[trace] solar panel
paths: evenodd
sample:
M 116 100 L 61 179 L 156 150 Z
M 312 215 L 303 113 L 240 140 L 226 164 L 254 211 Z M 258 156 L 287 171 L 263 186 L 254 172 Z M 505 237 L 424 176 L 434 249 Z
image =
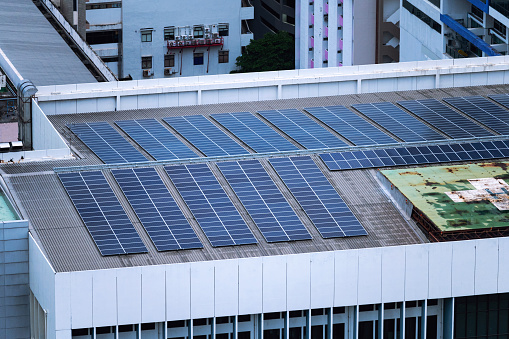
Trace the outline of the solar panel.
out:
M 320 154 L 320 156 L 330 170 L 337 170 L 369 168 L 385 167 L 407 165 L 415 165 L 435 163 L 493 159 L 509 157 L 509 140 L 505 141 L 476 142 L 472 143 L 458 143 L 443 145 L 391 148 L 360 151 L 352 151 L 337 153 Z
M 109 185 L 101 171 L 86 172 L 60 173 L 58 175 L 63 185 L 99 250 L 103 256 L 112 255 L 142 253 L 147 252 L 146 248 L 138 234 Z
M 348 146 L 347 144 L 338 138 L 300 111 L 296 109 L 287 109 L 283 110 L 279 110 L 259 111 L 258 113 L 283 132 L 307 149 L 331 148 Z
M 112 126 L 105 122 L 94 122 L 92 123 L 85 123 L 71 124 L 67 125 L 73 133 L 105 163 L 118 163 L 141 162 L 147 161 L 147 159 L 116 131 Z
M 328 107 L 319 107 L 305 108 L 305 110 L 351 142 L 356 145 L 364 145 L 387 144 L 396 143 L 398 142 L 350 110 L 343 106 L 330 106 Z
M 237 113 L 214 114 L 210 116 L 218 122 L 246 144 L 258 153 L 285 151 L 299 150 L 298 148 L 260 120 L 254 115 L 248 112 L 241 112 Z
M 500 104 L 509 109 L 509 95 L 507 94 L 495 94 L 497 95 L 493 95 L 487 96 L 490 98 Z
M 154 168 L 138 168 L 134 169 L 125 169 L 111 170 L 116 180 L 158 251 L 203 248 L 202 244 Z
M 400 109 L 392 103 L 382 102 L 383 103 L 361 104 L 353 105 L 353 107 L 372 120 L 405 142 L 413 142 L 445 139 L 445 138 L 424 124 Z
M 464 113 L 498 133 L 505 135 L 509 135 L 509 112 L 486 99 L 480 96 L 470 96 L 468 97 L 464 97 L 444 98 L 445 101 Z
M 234 155 L 249 154 L 249 152 L 238 144 L 221 130 L 211 122 L 201 115 L 195 115 L 191 116 L 184 116 L 165 118 L 163 120 L 176 130 L 176 131 L 208 157 L 213 156 L 221 156 Z
M 366 235 L 367 233 L 350 209 L 311 158 L 307 156 L 302 157 L 280 158 L 269 159 L 269 161 L 318 230 L 323 238 L 329 238 L 351 236 Z
M 424 99 L 426 100 L 408 101 L 401 101 L 397 103 L 402 106 L 414 114 L 448 135 L 452 138 L 465 138 L 489 136 L 493 136 L 493 134 L 477 124 L 466 118 L 462 115 L 456 112 L 435 99 Z
M 155 119 L 144 119 L 140 120 L 115 121 L 115 123 L 139 145 L 156 160 L 164 160 L 181 159 L 196 158 L 198 156 L 167 129 Z
M 256 239 L 215 177 L 212 172 L 206 164 L 192 164 L 194 165 L 171 166 L 165 168 L 167 173 L 191 211 L 213 247 L 257 243 Z
M 248 161 L 218 163 L 219 168 L 238 197 L 260 230 L 267 242 L 278 242 L 283 241 L 313 239 L 309 233 L 259 161 L 255 160 L 246 160 Z

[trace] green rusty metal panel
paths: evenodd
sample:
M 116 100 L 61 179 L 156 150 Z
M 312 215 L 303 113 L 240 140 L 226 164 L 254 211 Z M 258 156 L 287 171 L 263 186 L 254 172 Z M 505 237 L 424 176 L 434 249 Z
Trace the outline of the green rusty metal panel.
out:
M 410 200 L 412 204 L 421 211 L 442 231 L 470 230 L 509 226 L 509 210 L 500 210 L 488 200 L 461 202 L 455 202 L 444 192 L 471 190 L 477 190 L 468 180 L 470 179 L 489 178 L 502 179 L 509 184 L 509 162 L 491 162 L 487 163 L 469 164 L 453 166 L 436 166 L 390 170 L 385 170 L 381 173 Z M 498 199 L 508 199 L 507 194 L 500 194 Z

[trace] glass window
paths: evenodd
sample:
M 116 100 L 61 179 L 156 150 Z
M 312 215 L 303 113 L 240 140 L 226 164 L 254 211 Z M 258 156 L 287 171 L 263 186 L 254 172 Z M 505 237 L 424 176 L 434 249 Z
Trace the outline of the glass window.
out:
M 173 54 L 168 54 L 164 56 L 164 67 L 174 67 L 175 63 L 175 55 Z
M 224 51 L 219 51 L 218 60 L 219 63 L 228 63 L 229 61 L 229 51 L 226 51 L 222 50 Z
M 203 26 L 195 26 L 193 30 L 193 34 L 194 38 L 203 38 L 204 36 L 204 31 Z
M 169 27 L 164 29 L 164 40 L 175 40 L 175 28 L 173 27 Z
M 506 34 L 506 26 L 502 24 L 502 23 L 495 19 L 494 20 L 494 30 L 498 33 L 503 37 L 505 38 Z
M 149 57 L 142 57 L 142 69 L 151 69 L 152 67 L 152 56 L 147 56 Z
M 220 36 L 229 36 L 229 25 L 227 24 L 219 24 L 218 27 L 218 32 Z
M 204 54 L 202 53 L 194 53 L 194 65 L 203 65 L 204 63 Z
M 143 30 L 145 31 L 141 31 L 141 41 L 144 42 L 151 42 L 152 40 L 152 31 L 148 30 Z

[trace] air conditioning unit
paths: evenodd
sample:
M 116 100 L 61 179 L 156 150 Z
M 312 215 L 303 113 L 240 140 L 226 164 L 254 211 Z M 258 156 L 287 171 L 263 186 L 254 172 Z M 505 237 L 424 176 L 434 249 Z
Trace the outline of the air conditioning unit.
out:
M 197 39 L 196 42 L 197 45 L 204 45 L 205 43 L 205 39 Z
M 143 72 L 143 77 L 148 77 L 152 76 L 152 70 L 150 69 L 144 69 Z
M 214 43 L 214 40 L 212 39 L 206 39 L 206 44 L 208 44 L 209 45 Z
M 175 71 L 173 71 L 173 68 L 164 68 L 164 75 L 171 75 L 175 73 Z
M 183 40 L 187 40 L 188 39 L 188 35 L 181 35 L 181 39 Z
M 175 40 L 180 41 L 181 40 L 181 36 L 175 36 Z
M 186 46 L 192 46 L 194 43 L 194 41 L 190 39 L 188 40 L 186 40 L 185 43 Z
M 210 27 L 208 27 L 206 26 L 204 30 L 206 34 L 207 33 L 210 33 Z
M 213 34 L 212 32 L 212 35 L 214 39 L 219 38 L 219 33 L 218 32 L 214 32 Z
M 217 38 L 215 39 L 214 40 L 214 44 L 221 44 L 221 39 Z
M 177 46 L 177 42 L 175 41 L 169 41 L 168 45 L 171 47 L 173 47 Z
M 184 46 L 185 45 L 185 41 L 179 40 L 181 41 L 177 41 L 177 46 Z
M 210 39 L 212 36 L 210 32 L 206 32 L 204 36 L 206 39 Z

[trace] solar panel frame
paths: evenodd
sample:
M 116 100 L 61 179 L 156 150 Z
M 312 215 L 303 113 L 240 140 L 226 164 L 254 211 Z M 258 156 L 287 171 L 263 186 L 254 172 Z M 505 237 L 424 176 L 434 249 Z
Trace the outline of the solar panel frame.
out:
M 67 127 L 97 156 L 105 163 L 109 164 L 114 163 L 119 163 L 142 162 L 148 161 L 142 153 L 141 153 L 110 125 L 105 122 L 93 122 L 89 123 L 68 124 Z
M 297 201 L 306 213 L 323 238 L 332 238 L 350 236 L 367 235 L 367 232 L 341 197 L 312 159 L 308 156 L 299 156 L 301 157 L 279 158 L 268 159 L 271 165 L 288 188 Z
M 397 137 L 405 142 L 418 142 L 447 139 L 423 123 L 402 110 L 393 104 L 388 102 L 382 102 L 380 103 L 356 104 L 351 106 L 370 119 L 390 132 Z
M 211 117 L 257 153 L 262 153 L 286 151 L 298 150 L 299 148 L 294 145 L 266 124 L 256 116 L 249 112 L 239 112 L 237 113 L 230 113 L 212 114 Z
M 139 145 L 157 161 L 166 160 L 196 158 L 200 156 L 195 153 L 167 129 L 155 119 L 142 119 L 138 120 L 131 120 L 115 121 L 115 124 L 120 128 L 132 139 Z
M 324 128 L 300 111 L 296 109 L 286 109 L 282 110 L 274 110 L 258 111 L 257 113 L 259 114 L 273 125 L 306 149 L 316 149 L 325 148 L 344 147 L 349 145 Z
M 288 202 L 258 160 L 247 160 L 236 162 L 223 162 L 217 164 L 220 170 L 239 199 L 248 212 L 267 242 L 275 242 L 301 240 L 307 240 L 312 239 L 312 237 L 293 210 Z
M 479 125 L 468 119 L 435 99 L 424 99 L 426 100 L 402 101 L 396 102 L 400 105 L 411 112 L 443 132 L 452 138 L 467 138 L 493 136 L 493 134 Z
M 169 166 L 165 167 L 165 170 L 207 237 L 213 247 L 248 244 L 253 244 L 257 243 L 256 239 L 236 208 L 208 166 L 202 163 L 189 165 Z
M 189 116 L 181 116 L 164 118 L 163 120 L 179 133 L 183 137 L 195 147 L 208 157 L 215 156 L 242 155 L 246 155 L 250 153 L 229 136 L 202 115 L 193 115 Z
M 509 135 L 509 112 L 485 98 L 480 96 L 469 96 L 465 97 L 460 97 L 444 98 L 443 100 L 460 111 L 477 121 L 498 133 L 504 135 Z
M 397 141 L 355 113 L 343 106 L 329 106 L 325 107 L 313 107 L 305 108 L 303 109 L 355 145 L 372 145 L 397 143 Z
M 136 168 L 134 169 L 120 169 L 112 170 L 113 175 L 127 199 L 158 251 L 164 251 L 203 248 L 203 245 L 158 174 L 155 168 Z
M 104 176 L 101 171 L 93 171 L 89 172 L 79 172 L 59 173 L 58 176 L 63 186 L 100 252 L 102 256 L 142 253 L 148 252 L 147 249 Z

